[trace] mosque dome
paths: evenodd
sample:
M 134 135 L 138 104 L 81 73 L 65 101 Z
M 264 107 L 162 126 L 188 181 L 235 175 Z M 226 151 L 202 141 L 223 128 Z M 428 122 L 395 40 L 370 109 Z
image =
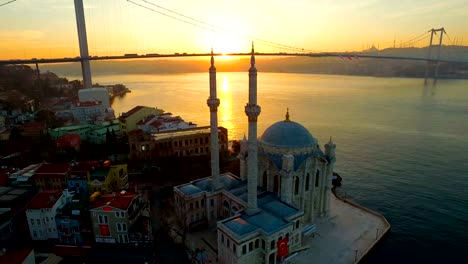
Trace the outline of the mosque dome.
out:
M 317 141 L 305 127 L 298 123 L 289 120 L 289 114 L 286 115 L 286 120 L 275 123 L 265 130 L 264 134 L 258 139 L 262 144 L 277 147 L 297 148 L 310 147 L 317 145 Z

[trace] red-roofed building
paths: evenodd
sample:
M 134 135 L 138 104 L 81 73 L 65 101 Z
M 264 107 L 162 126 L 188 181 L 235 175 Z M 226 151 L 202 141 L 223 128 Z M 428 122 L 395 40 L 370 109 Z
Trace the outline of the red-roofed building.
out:
M 69 133 L 71 134 L 66 134 L 56 139 L 56 147 L 61 149 L 68 148 L 73 148 L 77 151 L 79 151 L 81 142 L 81 139 L 79 134 Z
M 120 243 L 145 242 L 151 241 L 151 228 L 147 228 L 144 232 L 141 232 L 141 223 L 143 218 L 149 218 L 149 203 L 144 201 L 140 194 L 132 192 L 121 191 L 117 193 L 102 195 L 96 198 L 93 203 L 90 213 L 96 243 Z M 147 225 L 146 220 L 144 225 Z
M 66 189 L 66 182 L 68 174 L 70 168 L 70 164 L 66 163 L 43 163 L 37 170 L 33 176 L 36 186 L 39 191 L 58 190 L 60 191 Z
M 149 116 L 154 115 L 159 115 L 163 114 L 164 111 L 160 109 L 144 106 L 136 106 L 129 111 L 125 113 L 124 113 L 119 117 L 120 123 L 121 121 L 122 130 L 127 133 L 135 129 L 137 129 L 137 123 L 145 119 Z
M 38 193 L 30 202 L 27 207 L 26 215 L 28 220 L 28 224 L 32 240 L 38 240 L 57 239 L 58 237 L 57 228 L 55 218 L 57 211 L 65 206 L 72 198 L 72 194 L 66 190 L 64 191 L 46 191 Z

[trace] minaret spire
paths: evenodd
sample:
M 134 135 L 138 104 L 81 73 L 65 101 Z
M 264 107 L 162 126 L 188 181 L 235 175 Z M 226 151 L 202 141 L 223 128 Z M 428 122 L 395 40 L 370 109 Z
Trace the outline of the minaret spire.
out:
M 245 112 L 248 117 L 248 142 L 247 171 L 247 185 L 248 193 L 246 214 L 253 214 L 258 211 L 257 202 L 257 190 L 258 168 L 258 157 L 257 134 L 257 118 L 262 110 L 257 103 L 257 70 L 255 67 L 255 62 L 254 47 L 252 42 L 251 61 L 251 66 L 249 70 L 249 100 L 245 108 Z
M 217 111 L 220 101 L 217 97 L 216 69 L 214 65 L 214 60 L 213 49 L 211 49 L 211 65 L 209 69 L 210 95 L 207 101 L 207 105 L 209 106 L 210 110 L 210 132 L 211 136 L 210 140 L 211 146 L 211 170 L 213 181 L 213 186 L 212 184 L 213 191 L 221 188 L 220 182 L 219 155 L 218 127 L 218 122 Z
M 252 42 L 251 57 L 251 68 L 255 68 L 255 63 L 254 48 L 254 42 Z
M 285 115 L 285 120 L 286 122 L 290 122 L 289 108 L 287 108 L 286 117 Z

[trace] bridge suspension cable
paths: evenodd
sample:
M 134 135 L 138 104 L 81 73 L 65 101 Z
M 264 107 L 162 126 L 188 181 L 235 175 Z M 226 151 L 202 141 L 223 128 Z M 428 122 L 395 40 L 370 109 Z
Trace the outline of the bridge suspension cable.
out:
M 4 6 L 11 3 L 15 2 L 17 0 L 12 0 L 10 1 L 9 1 L 5 3 L 0 4 L 0 7 Z
M 214 25 L 206 22 L 180 13 L 150 2 L 145 0 L 140 0 L 147 4 L 171 13 L 177 15 L 176 16 L 168 14 L 161 11 L 155 10 L 154 8 L 146 6 L 131 0 L 126 0 L 133 4 L 157 13 L 171 18 L 200 28 L 206 30 L 216 33 L 223 31 L 225 32 L 228 31 L 244 39 L 252 40 L 262 45 L 269 46 L 275 48 L 285 49 L 297 52 L 303 52 L 307 51 L 310 52 L 314 52 L 314 51 L 302 48 L 295 47 L 274 42 L 266 40 L 252 36 L 243 34 L 235 31 Z M 177 16 L 183 17 L 182 18 L 176 17 Z
M 400 46 L 401 47 L 406 47 L 413 43 L 416 43 L 430 36 L 429 35 L 428 33 L 431 31 L 427 31 L 429 32 L 424 32 L 424 33 L 411 39 L 401 43 Z

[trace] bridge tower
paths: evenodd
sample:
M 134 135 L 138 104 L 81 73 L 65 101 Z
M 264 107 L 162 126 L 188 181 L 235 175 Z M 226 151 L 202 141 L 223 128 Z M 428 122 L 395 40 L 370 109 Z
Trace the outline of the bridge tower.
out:
M 443 26 L 442 28 L 436 29 L 432 29 L 427 32 L 431 33 L 429 46 L 428 47 L 428 54 L 426 67 L 425 74 L 425 84 L 427 84 L 427 80 L 429 76 L 429 71 L 433 68 L 435 63 L 434 76 L 434 82 L 437 80 L 438 76 L 438 71 L 440 64 L 440 54 L 442 43 L 443 38 L 443 34 L 446 33 L 446 32 Z M 437 48 L 437 53 L 436 60 L 432 60 L 432 47 Z M 433 44 L 433 41 L 434 35 L 439 36 L 439 44 Z M 440 32 L 440 35 L 437 34 L 437 32 Z
M 84 13 L 83 0 L 74 0 L 75 9 L 77 26 L 78 35 L 79 43 L 80 50 L 81 64 L 83 79 L 83 86 L 86 90 L 86 88 L 92 88 L 91 70 L 90 65 L 86 29 L 85 17 Z

